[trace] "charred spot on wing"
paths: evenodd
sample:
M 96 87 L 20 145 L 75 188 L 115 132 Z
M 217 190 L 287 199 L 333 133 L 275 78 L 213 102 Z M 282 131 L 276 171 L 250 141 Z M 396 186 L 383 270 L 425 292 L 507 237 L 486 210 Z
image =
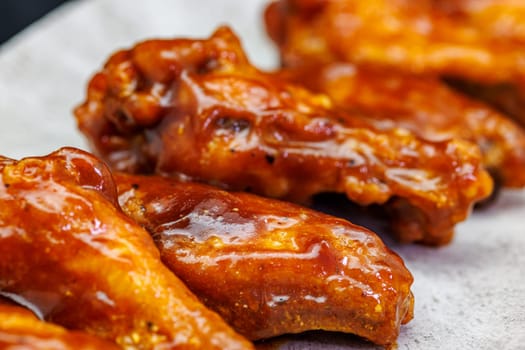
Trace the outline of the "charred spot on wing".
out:
M 118 110 L 115 110 L 112 116 L 114 121 L 121 131 L 125 131 L 126 128 L 130 128 L 134 125 L 134 121 L 132 117 L 131 117 L 121 109 L 116 109 Z
M 208 58 L 208 59 L 204 61 L 204 62 L 197 66 L 196 70 L 197 74 L 206 74 L 218 69 L 219 67 L 219 61 L 215 58 Z
M 272 165 L 275 161 L 275 157 L 274 156 L 270 154 L 266 154 L 265 157 L 266 160 L 268 164 Z
M 249 120 L 231 117 L 221 117 L 217 119 L 216 123 L 216 127 L 220 129 L 228 130 L 233 132 L 238 133 L 247 129 L 251 127 L 251 124 Z

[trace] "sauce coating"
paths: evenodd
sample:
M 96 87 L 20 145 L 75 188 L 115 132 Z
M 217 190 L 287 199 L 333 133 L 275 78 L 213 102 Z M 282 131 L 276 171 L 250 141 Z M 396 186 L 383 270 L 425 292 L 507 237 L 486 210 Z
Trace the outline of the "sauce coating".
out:
M 34 314 L 24 308 L 7 303 L 0 299 L 0 348 L 7 350 L 47 350 L 51 349 L 70 350 L 118 350 L 118 346 L 82 332 L 70 331 L 55 325 L 38 320 Z
M 510 0 L 372 0 L 368 1 L 350 0 L 277 0 L 268 6 L 265 16 L 268 33 L 279 46 L 283 63 L 287 66 L 295 66 L 306 61 L 321 62 L 345 61 L 367 66 L 373 66 L 409 73 L 458 77 L 483 83 L 499 83 L 523 78 L 525 71 L 524 54 L 522 48 L 525 41 L 525 2 Z
M 116 170 L 137 173 L 155 173 L 203 181 L 229 189 L 250 191 L 267 196 L 302 202 L 319 192 L 341 192 L 359 204 L 386 203 L 391 214 L 392 229 L 399 239 L 406 242 L 416 241 L 431 244 L 444 244 L 451 240 L 455 223 L 465 219 L 474 203 L 488 196 L 492 190 L 492 181 L 482 166 L 479 149 L 471 143 L 458 139 L 436 142 L 422 140 L 405 129 L 378 130 L 368 119 L 357 114 L 349 115 L 332 106 L 331 100 L 325 95 L 318 95 L 258 70 L 249 63 L 235 35 L 229 29 L 222 27 L 211 38 L 203 40 L 152 40 L 141 43 L 131 49 L 118 52 L 109 59 L 103 70 L 93 77 L 88 87 L 87 100 L 75 111 L 80 130 L 87 136 L 93 149 Z
M 161 253 L 162 260 L 206 305 L 220 314 L 239 332 L 253 340 L 318 329 L 354 333 L 379 344 L 393 344 L 398 336 L 400 324 L 410 321 L 413 315 L 412 276 L 398 256 L 387 248 L 374 233 L 346 221 L 292 204 L 243 193 L 229 193 L 204 184 L 186 183 L 164 177 L 115 174 L 120 203 L 124 211 L 151 233 Z
M 340 61 L 350 62 L 361 66 L 379 68 L 386 71 L 452 78 L 454 87 L 491 104 L 525 126 L 525 55 L 523 51 L 525 40 L 525 2 L 512 0 L 381 0 L 363 1 L 353 0 L 279 0 L 271 3 L 266 9 L 265 16 L 267 31 L 279 47 L 283 66 L 293 67 L 307 63 L 326 63 Z
M 436 78 L 394 72 L 383 69 L 373 69 L 349 63 L 340 62 L 321 65 L 306 65 L 275 72 L 279 77 L 304 85 L 313 91 L 325 93 L 340 107 L 354 113 L 358 111 L 367 116 L 381 129 L 400 127 L 405 128 L 425 139 L 437 141 L 458 138 L 474 142 L 478 145 L 482 153 L 484 166 L 504 187 L 520 188 L 525 186 L 525 130 L 505 116 L 485 105 L 456 92 Z M 317 74 L 307 74 L 314 70 Z
M 253 349 L 252 344 L 236 333 L 216 314 L 206 308 L 160 260 L 159 253 L 148 233 L 122 213 L 118 207 L 115 187 L 109 170 L 102 162 L 91 155 L 79 150 L 64 148 L 44 157 L 25 158 L 19 161 L 4 158 L 0 160 L 0 261 L 0 292 L 14 295 L 23 300 L 48 321 L 73 329 L 82 330 L 114 342 L 126 349 Z

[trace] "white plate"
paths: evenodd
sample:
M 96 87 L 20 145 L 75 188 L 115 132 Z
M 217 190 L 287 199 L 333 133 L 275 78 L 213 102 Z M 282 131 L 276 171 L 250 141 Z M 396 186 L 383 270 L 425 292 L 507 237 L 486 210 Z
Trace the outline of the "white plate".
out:
M 84 98 L 85 86 L 92 73 L 101 66 L 111 52 L 146 38 L 184 36 L 201 37 L 208 36 L 218 25 L 228 23 L 240 34 L 246 49 L 253 62 L 263 68 L 276 66 L 277 56 L 275 50 L 264 34 L 261 15 L 265 0 L 191 0 L 148 0 L 88 0 L 74 2 L 60 8 L 0 48 L 0 154 L 16 158 L 24 156 L 45 154 L 61 146 L 68 145 L 85 148 L 85 142 L 77 130 L 70 110 Z M 525 191 L 506 191 L 494 206 L 477 212 L 466 222 L 458 226 L 456 238 L 451 245 L 437 249 L 414 246 L 401 246 L 391 243 L 392 248 L 401 254 L 416 278 L 413 289 L 416 298 L 415 319 L 402 328 L 398 349 L 523 349 L 525 345 Z M 314 333 L 278 343 L 282 349 L 376 349 L 373 345 L 359 341 L 352 337 L 320 333 Z

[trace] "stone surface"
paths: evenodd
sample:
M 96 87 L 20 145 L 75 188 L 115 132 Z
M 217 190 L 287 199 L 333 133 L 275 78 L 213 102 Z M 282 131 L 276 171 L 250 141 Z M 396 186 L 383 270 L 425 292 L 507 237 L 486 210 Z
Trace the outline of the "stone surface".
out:
M 77 130 L 70 110 L 83 99 L 86 84 L 92 73 L 101 66 L 111 52 L 146 38 L 185 36 L 199 37 L 208 36 L 218 25 L 228 23 L 238 32 L 251 59 L 262 68 L 276 67 L 276 52 L 264 33 L 260 14 L 265 0 L 195 0 L 191 1 L 181 0 L 84 0 L 63 6 L 0 47 L 0 154 L 12 157 L 45 154 L 61 146 L 67 145 L 85 148 L 85 142 Z M 414 291 L 416 299 L 415 319 L 403 328 L 399 340 L 399 349 L 525 349 L 525 191 L 506 191 L 493 206 L 475 212 L 469 220 L 459 225 L 455 239 L 450 246 L 437 249 L 415 246 L 401 246 L 385 238 L 391 247 L 402 255 L 415 277 Z M 377 349 L 372 345 L 347 335 L 316 332 L 290 338 L 284 338 L 266 346 L 270 348 L 290 349 Z

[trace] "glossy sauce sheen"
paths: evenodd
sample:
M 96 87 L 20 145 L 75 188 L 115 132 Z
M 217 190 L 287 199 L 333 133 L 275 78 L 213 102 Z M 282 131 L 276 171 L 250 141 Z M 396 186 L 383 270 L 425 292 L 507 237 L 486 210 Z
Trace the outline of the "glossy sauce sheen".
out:
M 381 69 L 373 69 L 349 63 L 334 63 L 322 65 L 309 65 L 306 61 L 303 66 L 276 72 L 279 77 L 302 84 L 316 92 L 326 93 L 339 107 L 352 112 L 359 111 L 372 119 L 379 128 L 386 129 L 396 127 L 405 128 L 425 139 L 437 141 L 458 138 L 476 142 L 482 153 L 484 166 L 506 187 L 520 188 L 525 186 L 525 130 L 505 116 L 485 105 L 454 91 L 438 79 L 394 72 Z M 317 74 L 308 74 L 313 70 Z
M 116 206 L 116 191 L 111 175 L 105 165 L 93 156 L 78 150 L 65 148 L 44 157 L 28 158 L 18 161 L 2 158 L 0 162 L 0 272 L 0 291 L 22 299 L 47 320 L 72 329 L 79 329 L 112 341 L 127 349 L 253 349 L 252 344 L 237 334 L 216 314 L 204 307 L 177 277 L 161 263 L 158 251 L 148 233 L 122 213 Z
M 522 26 L 525 19 L 525 2 L 513 0 L 372 0 L 367 1 L 351 0 L 279 0 L 270 4 L 265 15 L 268 33 L 280 47 L 283 64 L 292 66 L 305 61 L 328 62 L 343 61 L 407 72 L 459 77 L 483 83 L 497 83 L 522 79 L 525 72 L 522 47 L 525 42 L 525 31 Z
M 38 320 L 34 314 L 24 308 L 0 301 L 0 348 L 4 350 L 48 350 L 52 349 L 63 350 L 116 350 L 120 347 L 95 337 L 78 331 L 70 331 L 55 325 Z
M 291 204 L 243 193 L 229 193 L 203 184 L 185 183 L 156 176 L 140 176 L 116 174 L 120 203 L 124 211 L 150 231 L 161 253 L 162 260 L 205 304 L 225 318 L 237 331 L 253 340 L 318 329 L 354 333 L 379 344 L 391 344 L 395 342 L 401 324 L 410 321 L 413 311 L 413 298 L 410 289 L 412 277 L 400 258 L 388 249 L 375 234 L 349 222 Z
M 445 244 L 452 238 L 454 225 L 467 216 L 473 203 L 488 196 L 492 190 L 492 181 L 481 165 L 481 154 L 475 145 L 458 139 L 439 142 L 424 141 L 404 129 L 377 130 L 369 120 L 356 114 L 351 116 L 336 109 L 326 95 L 317 95 L 254 68 L 247 60 L 235 35 L 228 28 L 221 28 L 208 40 L 153 40 L 144 42 L 129 50 L 117 52 L 91 80 L 86 102 L 75 110 L 80 129 L 89 139 L 94 150 L 116 170 L 139 173 L 157 173 L 203 181 L 230 189 L 251 191 L 268 196 L 303 202 L 319 192 L 342 192 L 358 204 L 387 203 L 391 214 L 393 230 L 399 239 L 407 242 L 418 241 L 430 244 Z
M 454 78 L 456 86 L 474 96 L 492 104 L 525 126 L 525 62 L 523 50 L 525 42 L 525 2 L 513 0 L 375 0 L 368 1 L 349 0 L 279 0 L 269 4 L 265 14 L 267 31 L 279 47 L 283 65 L 290 67 L 311 63 L 343 61 L 384 70 Z

